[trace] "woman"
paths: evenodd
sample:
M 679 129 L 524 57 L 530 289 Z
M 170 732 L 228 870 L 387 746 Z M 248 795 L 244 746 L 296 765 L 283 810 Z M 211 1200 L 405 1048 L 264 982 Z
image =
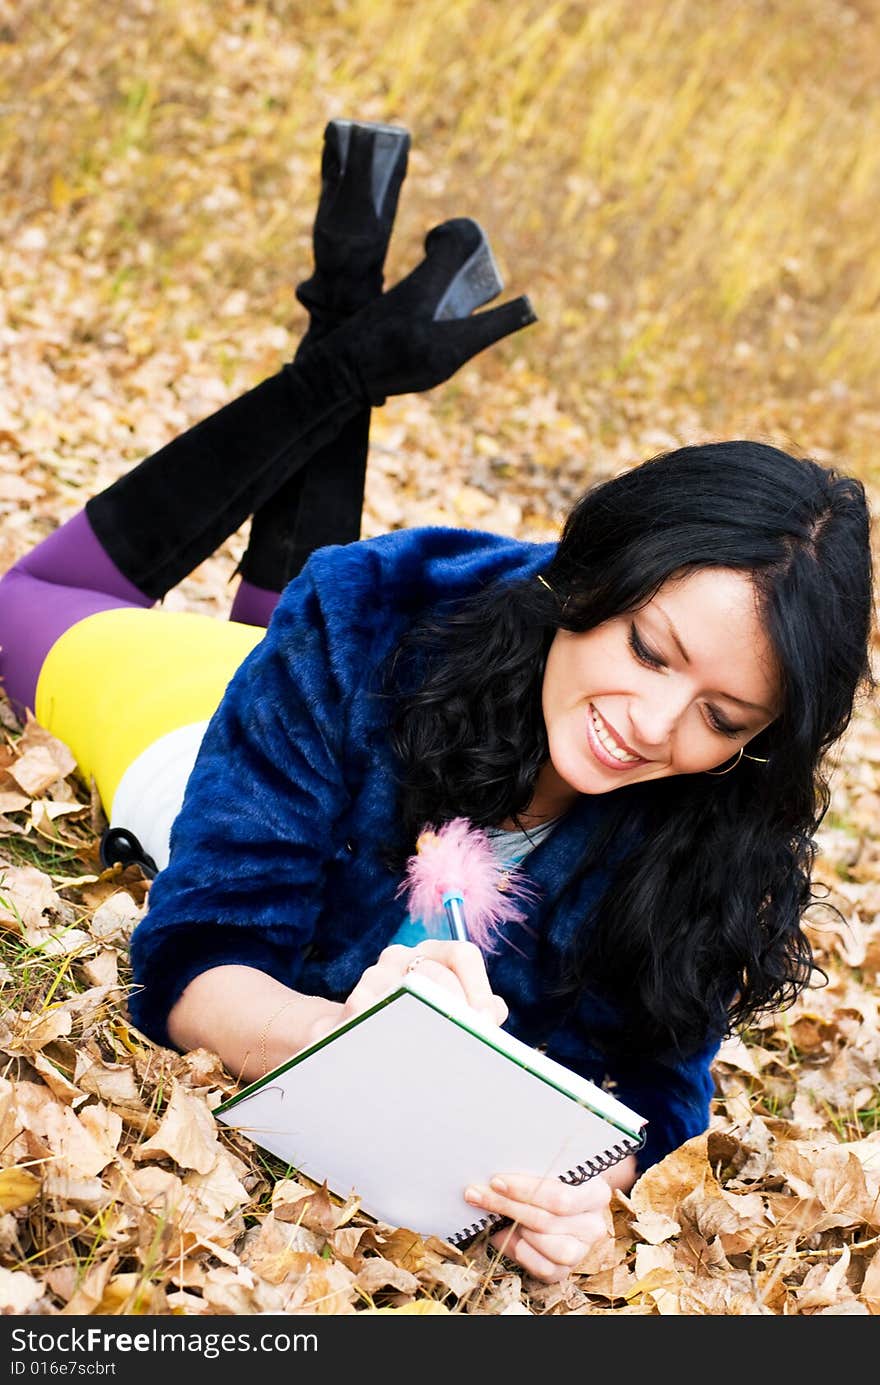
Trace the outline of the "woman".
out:
M 379 996 L 414 964 L 524 1039 L 616 1093 L 649 1120 L 645 1150 L 579 1187 L 508 1170 L 466 1195 L 475 1206 L 513 1220 L 490 1240 L 540 1279 L 560 1279 L 604 1233 L 611 1186 L 630 1188 L 639 1171 L 708 1126 L 712 1062 L 723 1036 L 765 1010 L 790 1003 L 811 979 L 811 952 L 800 922 L 809 898 L 813 835 L 826 807 L 821 757 L 844 730 L 867 674 L 872 582 L 867 507 L 859 482 L 760 443 L 736 441 L 685 448 L 651 460 L 587 493 L 568 516 L 559 544 L 534 544 L 474 531 L 426 528 L 318 549 L 283 591 L 266 633 L 230 659 L 230 681 L 202 737 L 171 836 L 170 860 L 152 883 L 148 913 L 132 935 L 133 1021 L 158 1043 L 215 1050 L 234 1074 L 253 1079 Z M 292 468 L 270 417 L 280 398 L 262 386 L 134 471 L 91 504 L 88 553 L 118 597 L 145 606 L 242 520 L 203 498 L 210 467 L 223 494 L 267 500 Z M 530 318 L 526 305 L 456 319 L 438 347 L 434 312 L 477 245 L 455 245 L 333 331 L 294 371 L 296 412 L 283 411 L 299 465 L 318 455 L 354 402 L 439 382 L 480 347 Z M 462 816 L 490 832 L 498 855 L 526 872 L 532 893 L 523 920 L 489 948 L 419 934 L 399 896 L 402 875 L 420 828 Z M 133 612 L 102 609 L 73 626 L 41 655 L 36 715 L 62 735 L 73 669 L 90 669 L 88 633 L 143 643 L 153 612 L 116 631 Z M 81 718 L 64 735 L 86 769 L 101 757 Z M 95 717 L 96 688 L 83 700 L 106 742 L 119 688 Z

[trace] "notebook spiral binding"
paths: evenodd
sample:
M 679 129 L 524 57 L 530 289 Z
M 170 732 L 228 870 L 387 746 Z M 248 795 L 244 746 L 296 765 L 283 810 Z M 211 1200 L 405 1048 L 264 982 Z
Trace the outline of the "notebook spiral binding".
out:
M 570 1185 L 577 1185 L 617 1164 L 631 1153 L 636 1153 L 645 1146 L 647 1132 L 644 1128 L 637 1139 L 627 1139 L 610 1147 L 607 1151 L 565 1173 L 559 1175 L 560 1180 Z M 461 1229 L 446 1239 L 452 1244 L 460 1248 L 485 1229 L 509 1224 L 509 1219 L 497 1214 L 491 1214 Z
M 628 1154 L 636 1152 L 644 1146 L 647 1133 L 643 1130 L 638 1140 L 627 1140 L 612 1146 L 609 1150 L 560 1176 L 560 1180 L 570 1185 L 577 1185 L 602 1172 L 623 1160 Z

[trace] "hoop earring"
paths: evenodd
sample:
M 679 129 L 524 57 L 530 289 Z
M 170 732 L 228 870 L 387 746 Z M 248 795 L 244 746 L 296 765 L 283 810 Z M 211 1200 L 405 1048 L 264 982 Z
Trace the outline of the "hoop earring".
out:
M 731 764 L 726 768 L 703 772 L 706 774 L 716 776 L 727 774 L 737 767 L 743 757 L 744 751 L 744 747 L 741 746 L 738 753 Z

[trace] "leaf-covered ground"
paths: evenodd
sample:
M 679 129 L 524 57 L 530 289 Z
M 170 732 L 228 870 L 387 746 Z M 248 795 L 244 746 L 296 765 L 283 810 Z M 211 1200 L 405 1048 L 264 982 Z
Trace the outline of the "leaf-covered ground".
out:
M 876 507 L 880 265 L 874 240 L 880 175 L 880 48 L 873 5 L 794 0 L 715 8 L 693 0 L 495 5 L 469 0 L 358 0 L 351 4 L 132 0 L 21 0 L 0 8 L 0 567 L 5 568 L 130 464 L 279 365 L 305 325 L 292 288 L 307 271 L 323 124 L 336 114 L 407 124 L 414 144 L 388 267 L 390 280 L 415 262 L 427 227 L 449 215 L 475 215 L 488 230 L 511 293 L 529 292 L 541 320 L 429 395 L 393 401 L 375 414 L 363 533 L 438 521 L 552 538 L 567 507 L 586 485 L 664 448 L 699 439 L 750 435 L 859 473 Z M 150 1045 L 126 1022 L 127 940 L 149 889 L 139 872 L 102 872 L 96 851 L 103 818 L 65 747 L 0 704 L 0 1309 L 14 1314 L 346 1314 L 391 1308 L 469 1314 L 870 1314 L 880 1311 L 880 811 L 880 729 L 875 701 L 866 700 L 829 768 L 833 786 L 807 928 L 828 982 L 726 1046 L 717 1062 L 712 1128 L 644 1176 L 613 1208 L 614 1237 L 561 1285 L 542 1286 L 476 1245 L 465 1252 L 385 1226 L 293 1179 L 210 1114 L 232 1081 L 209 1053 L 181 1056 Z M 225 615 L 246 529 L 168 596 L 167 605 Z

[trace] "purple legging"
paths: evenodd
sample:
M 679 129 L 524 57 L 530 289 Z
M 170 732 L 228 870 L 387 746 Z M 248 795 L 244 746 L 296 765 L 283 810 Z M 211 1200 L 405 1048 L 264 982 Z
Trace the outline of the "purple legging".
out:
M 83 510 L 25 555 L 0 580 L 0 680 L 18 715 L 34 711 L 37 683 L 45 658 L 57 639 L 79 620 L 102 611 L 120 607 L 150 607 L 154 602 L 124 577 L 100 545 Z M 279 594 L 241 583 L 231 615 L 239 622 L 266 626 Z

